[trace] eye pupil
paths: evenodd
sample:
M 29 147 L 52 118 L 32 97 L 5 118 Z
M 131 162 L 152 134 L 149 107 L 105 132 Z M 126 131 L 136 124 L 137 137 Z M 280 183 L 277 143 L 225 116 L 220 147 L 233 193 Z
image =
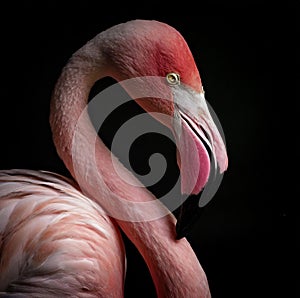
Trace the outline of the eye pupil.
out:
M 171 85 L 176 85 L 180 84 L 180 78 L 179 74 L 175 73 L 171 73 L 167 74 L 166 78 L 167 82 Z

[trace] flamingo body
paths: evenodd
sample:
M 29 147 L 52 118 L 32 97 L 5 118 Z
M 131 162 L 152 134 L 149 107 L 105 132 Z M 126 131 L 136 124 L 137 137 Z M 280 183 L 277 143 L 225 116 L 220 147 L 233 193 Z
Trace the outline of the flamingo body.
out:
M 74 182 L 62 176 L 48 172 L 42 172 L 25 170 L 0 171 L 0 292 L 0 296 L 19 295 L 34 297 L 99 297 L 122 297 L 123 293 L 125 262 L 125 254 L 122 239 L 117 228 L 104 212 L 100 206 L 82 194 Z

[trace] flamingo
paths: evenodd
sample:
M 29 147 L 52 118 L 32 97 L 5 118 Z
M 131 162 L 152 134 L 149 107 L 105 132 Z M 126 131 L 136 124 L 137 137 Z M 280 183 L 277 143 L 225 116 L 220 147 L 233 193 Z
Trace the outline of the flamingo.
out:
M 62 71 L 54 89 L 50 109 L 50 123 L 57 152 L 75 180 L 51 172 L 16 169 L 0 171 L 0 296 L 15 297 L 123 297 L 126 268 L 126 257 L 120 229 L 126 234 L 142 255 L 150 271 L 158 297 L 210 297 L 210 290 L 206 275 L 187 239 L 182 235 L 180 226 L 173 215 L 151 192 L 137 184 L 134 176 L 115 158 L 97 135 L 86 112 L 89 92 L 95 81 L 108 76 L 121 83 L 133 78 L 158 77 L 157 81 L 139 81 L 139 85 L 132 89 L 124 84 L 139 105 L 149 113 L 158 112 L 168 115 L 167 119 L 157 118 L 173 132 L 179 149 L 178 164 L 180 168 L 182 193 L 197 195 L 207 183 L 211 169 L 210 154 L 214 156 L 221 173 L 227 169 L 227 155 L 224 143 L 204 103 L 204 94 L 198 70 L 191 52 L 184 38 L 176 29 L 162 22 L 146 20 L 133 20 L 112 27 L 99 34 L 74 53 Z M 137 97 L 142 88 L 163 93 L 169 100 L 148 97 L 143 100 Z M 95 166 L 91 163 L 88 148 L 90 143 L 94 144 Z M 118 197 L 125 199 L 126 204 L 118 204 Z M 140 203 L 150 203 L 145 211 Z M 194 169 L 201 161 L 201 171 Z M 184 100 L 188 103 L 181 108 L 180 102 Z M 74 139 L 77 135 L 76 150 L 74 150 Z M 167 120 L 176 118 L 177 122 Z

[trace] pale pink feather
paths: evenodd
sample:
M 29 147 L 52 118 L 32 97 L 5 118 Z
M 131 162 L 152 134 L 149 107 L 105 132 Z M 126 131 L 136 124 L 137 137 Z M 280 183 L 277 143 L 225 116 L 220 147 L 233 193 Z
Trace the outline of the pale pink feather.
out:
M 104 212 L 100 206 L 82 194 L 71 180 L 53 173 L 23 170 L 0 171 L 0 291 L 8 291 L 4 294 L 0 292 L 0 295 L 8 296 L 10 291 L 15 294 L 25 292 L 26 296 L 41 297 L 50 296 L 89 297 L 122 297 L 123 293 L 125 262 L 125 257 L 123 243 L 117 228 Z

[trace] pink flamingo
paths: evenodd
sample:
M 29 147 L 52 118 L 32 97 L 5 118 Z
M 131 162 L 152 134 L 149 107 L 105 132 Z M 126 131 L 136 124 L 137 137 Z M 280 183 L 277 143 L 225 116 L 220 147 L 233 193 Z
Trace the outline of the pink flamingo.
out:
M 179 110 L 177 117 L 181 120 L 175 129 L 174 124 L 162 121 L 173 131 L 180 153 L 179 164 L 182 176 L 182 191 L 197 194 L 206 184 L 210 170 L 210 158 L 203 141 L 203 129 L 209 137 L 211 149 L 222 173 L 227 167 L 227 158 L 225 146 L 207 110 L 198 106 L 203 93 L 200 77 L 192 55 L 184 39 L 178 31 L 166 24 L 155 21 L 136 20 L 115 26 L 99 34 L 74 54 L 64 68 L 54 90 L 51 105 L 50 122 L 57 151 L 78 184 L 59 175 L 47 172 L 24 170 L 1 170 L 0 183 L 0 296 L 65 297 L 122 297 L 126 267 L 124 247 L 119 229 L 123 230 L 142 255 L 151 273 L 158 297 L 211 297 L 206 276 L 197 258 L 185 237 L 176 235 L 176 219 L 170 212 L 153 220 L 130 221 L 111 216 L 120 212 L 139 218 L 141 210 L 125 206 L 119 210 L 113 202 L 117 195 L 135 204 L 142 202 L 158 202 L 149 212 L 165 213 L 165 208 L 148 190 L 124 182 L 114 169 L 110 151 L 98 137 L 95 147 L 96 167 L 108 189 L 99 189 L 91 170 L 85 146 L 94 141 L 95 132 L 88 118 L 84 118 L 80 139 L 80 150 L 75 157 L 72 147 L 77 123 L 86 106 L 90 89 L 96 81 L 108 75 L 119 81 L 137 77 L 151 76 L 164 77 L 157 85 L 150 87 L 168 94 L 170 100 L 162 101 L 155 98 L 136 100 L 147 112 L 161 112 L 174 118 L 176 103 L 189 97 L 191 103 L 186 110 Z M 135 181 L 133 175 L 118 162 L 114 160 L 126 181 Z M 199 160 L 188 150 L 192 139 L 195 145 L 194 150 Z M 195 164 L 201 161 L 201 171 L 194 171 Z

